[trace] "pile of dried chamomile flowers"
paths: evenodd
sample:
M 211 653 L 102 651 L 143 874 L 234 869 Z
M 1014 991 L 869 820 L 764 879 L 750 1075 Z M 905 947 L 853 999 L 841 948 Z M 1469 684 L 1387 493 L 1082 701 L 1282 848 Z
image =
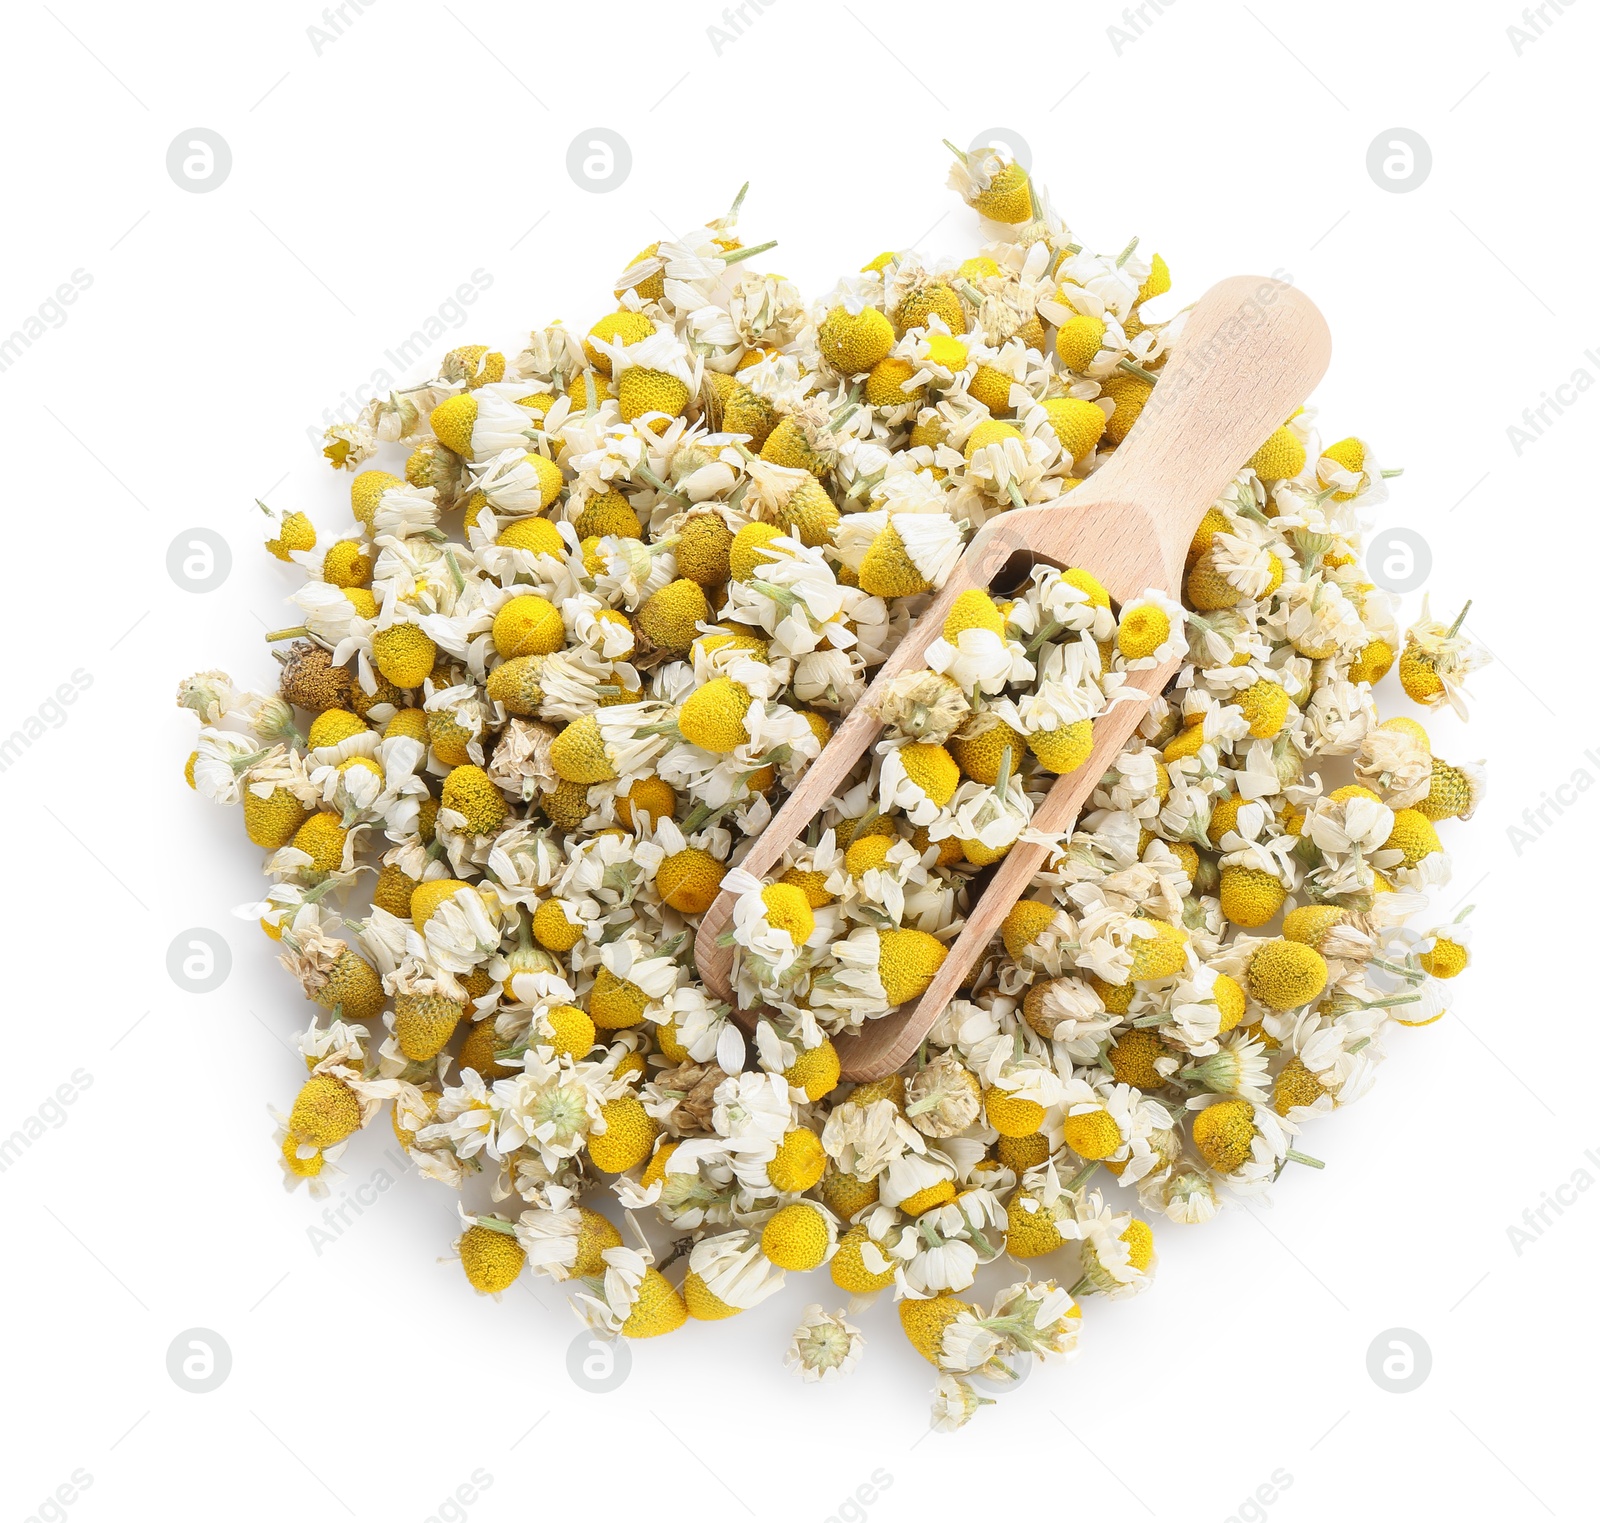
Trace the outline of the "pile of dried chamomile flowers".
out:
M 302 570 L 270 697 L 208 671 L 180 686 L 202 727 L 187 777 L 201 795 L 241 808 L 269 886 L 248 908 L 318 1010 L 299 1042 L 309 1074 L 276 1131 L 286 1181 L 323 1192 L 350 1137 L 383 1110 L 417 1170 L 461 1192 L 460 1266 L 476 1291 L 496 1294 L 527 1272 L 569 1284 L 579 1312 L 602 1333 L 642 1339 L 753 1308 L 796 1274 L 818 1270 L 849 1299 L 835 1312 L 809 1305 L 786 1356 L 807 1380 L 847 1374 L 864 1348 L 850 1317 L 887 1290 L 910 1342 L 936 1369 L 935 1423 L 959 1427 L 1030 1359 L 1073 1355 L 1085 1300 L 1137 1294 L 1157 1268 L 1152 1220 L 1201 1223 L 1302 1163 L 1308 1126 L 1366 1092 L 1393 1028 L 1437 1021 L 1471 955 L 1468 926 L 1429 918 L 1427 893 L 1450 873 L 1442 837 L 1482 799 L 1481 769 L 1437 756 L 1415 717 L 1379 719 L 1372 690 L 1393 664 L 1416 705 L 1454 704 L 1485 652 L 1429 613 L 1404 634 L 1360 565 L 1363 518 L 1386 498 L 1385 472 L 1359 436 L 1324 444 L 1309 409 L 1279 427 L 1198 527 L 1180 605 L 1155 590 L 1118 609 L 1089 568 L 1037 571 L 1014 595 L 963 595 L 919 671 L 893 685 L 883 737 L 768 882 L 742 871 L 740 858 L 989 517 L 1069 491 L 1123 442 L 1153 389 L 1182 318 L 1149 314 L 1171 285 L 1161 257 L 1082 249 L 1019 164 L 986 150 L 959 157 L 951 180 L 993 239 L 956 264 L 884 252 L 816 302 L 755 263 L 729 215 L 635 255 L 591 326 L 537 328 L 518 352 L 454 348 L 432 380 L 387 394 L 326 436 L 327 459 L 349 474 L 351 517 L 332 539 L 299 511 L 275 518 L 267 549 Z M 1085 763 L 1090 726 L 1134 673 L 1180 655 L 1184 664 L 915 1059 L 889 1080 L 846 1086 L 833 1040 L 922 993 L 962 924 L 977 873 L 1021 839 L 1051 782 Z M 691 952 L 698 920 L 724 887 L 735 894 L 736 987 L 766 1013 L 748 1035 L 698 981 Z

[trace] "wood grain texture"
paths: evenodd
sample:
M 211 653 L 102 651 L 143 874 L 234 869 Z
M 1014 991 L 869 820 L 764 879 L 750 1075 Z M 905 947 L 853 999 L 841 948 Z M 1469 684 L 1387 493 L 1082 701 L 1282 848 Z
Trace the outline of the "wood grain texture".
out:
M 1185 552 L 1200 519 L 1266 437 L 1303 403 L 1325 371 L 1330 353 L 1329 331 L 1314 304 L 1292 287 L 1264 277 L 1239 276 L 1213 286 L 1187 316 L 1156 387 L 1128 438 L 1087 482 L 1050 503 L 1004 513 L 977 532 L 945 587 L 917 622 L 743 861 L 749 872 L 764 877 L 830 798 L 881 729 L 876 700 L 895 675 L 918 666 L 959 592 L 988 585 L 1020 552 L 1038 561 L 1090 570 L 1119 603 L 1152 588 L 1179 597 Z M 838 1043 L 846 1077 L 863 1081 L 890 1073 L 908 1059 L 982 953 L 1004 916 L 1044 863 L 1048 848 L 1019 844 L 1003 859 L 932 985 L 915 1005 L 902 1007 Z M 1123 700 L 1095 722 L 1095 749 L 1082 768 L 1056 781 L 1033 825 L 1045 832 L 1069 831 L 1081 806 L 1147 710 L 1145 704 Z M 729 1001 L 732 948 L 716 945 L 731 916 L 732 896 L 723 894 L 702 919 L 694 952 L 701 979 L 717 997 Z M 1176 662 L 1133 679 L 1148 694 L 1158 694 L 1178 668 Z

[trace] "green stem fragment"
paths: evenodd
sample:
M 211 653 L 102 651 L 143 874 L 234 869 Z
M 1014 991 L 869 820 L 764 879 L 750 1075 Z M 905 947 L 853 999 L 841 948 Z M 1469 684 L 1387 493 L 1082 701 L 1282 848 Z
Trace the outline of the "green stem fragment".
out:
M 771 240 L 765 243 L 735 250 L 722 256 L 725 265 L 732 265 L 761 253 L 768 251 L 777 246 L 777 240 Z
M 751 183 L 747 180 L 739 189 L 728 211 L 717 225 L 721 229 L 731 228 L 736 224 L 738 215 Z
M 1121 370 L 1153 385 L 1159 382 L 1160 376 L 1146 369 L 1135 362 L 1124 358 L 1118 362 Z
M 1073 1175 L 1067 1182 L 1064 1188 L 1068 1193 L 1074 1192 L 1084 1184 L 1096 1171 L 1100 1166 L 1099 1161 L 1090 1161 L 1084 1168 Z

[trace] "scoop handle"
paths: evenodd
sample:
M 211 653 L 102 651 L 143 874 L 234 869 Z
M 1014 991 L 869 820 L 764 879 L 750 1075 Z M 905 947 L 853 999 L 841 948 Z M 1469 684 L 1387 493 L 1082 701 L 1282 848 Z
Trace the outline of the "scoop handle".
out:
M 1215 283 L 1178 321 L 1182 324 L 1158 379 L 1128 437 L 1073 496 L 1074 507 L 1087 508 L 1102 502 L 1138 505 L 1155 526 L 1170 588 L 1177 588 L 1199 511 L 1223 494 L 1245 461 L 1305 401 L 1325 373 L 1331 354 L 1331 336 L 1319 309 L 1302 291 L 1277 278 L 1241 274 Z

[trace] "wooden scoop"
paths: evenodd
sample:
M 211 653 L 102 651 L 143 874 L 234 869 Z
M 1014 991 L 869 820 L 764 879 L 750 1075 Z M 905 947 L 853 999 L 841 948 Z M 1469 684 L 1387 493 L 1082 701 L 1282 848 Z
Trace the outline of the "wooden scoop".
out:
M 1189 313 L 1156 387 L 1127 439 L 1084 484 L 1051 503 L 1008 511 L 978 530 L 938 595 L 888 660 L 741 864 L 756 877 L 765 877 L 836 791 L 882 727 L 876 711 L 885 686 L 902 672 L 918 669 L 959 593 L 989 586 L 1003 573 L 1015 585 L 1035 563 L 1080 567 L 1095 576 L 1119 604 L 1153 588 L 1180 599 L 1186 552 L 1202 517 L 1268 436 L 1302 404 L 1327 369 L 1330 335 L 1315 305 L 1289 285 L 1264 277 L 1238 276 L 1214 285 Z M 917 1001 L 867 1023 L 859 1034 L 836 1039 L 845 1078 L 862 1082 L 888 1075 L 909 1059 L 969 973 L 1003 920 L 1051 854 L 1048 848 L 1019 841 L 1000 862 L 930 986 Z M 1032 819 L 1033 828 L 1046 833 L 1069 832 L 1082 805 L 1149 710 L 1145 703 L 1124 699 L 1094 722 L 1094 748 L 1085 765 L 1058 779 Z M 718 998 L 731 1002 L 732 946 L 718 945 L 731 917 L 733 897 L 724 891 L 705 914 L 696 935 L 695 960 L 702 981 Z M 1175 675 L 1181 660 L 1131 675 L 1130 684 L 1155 698 Z

